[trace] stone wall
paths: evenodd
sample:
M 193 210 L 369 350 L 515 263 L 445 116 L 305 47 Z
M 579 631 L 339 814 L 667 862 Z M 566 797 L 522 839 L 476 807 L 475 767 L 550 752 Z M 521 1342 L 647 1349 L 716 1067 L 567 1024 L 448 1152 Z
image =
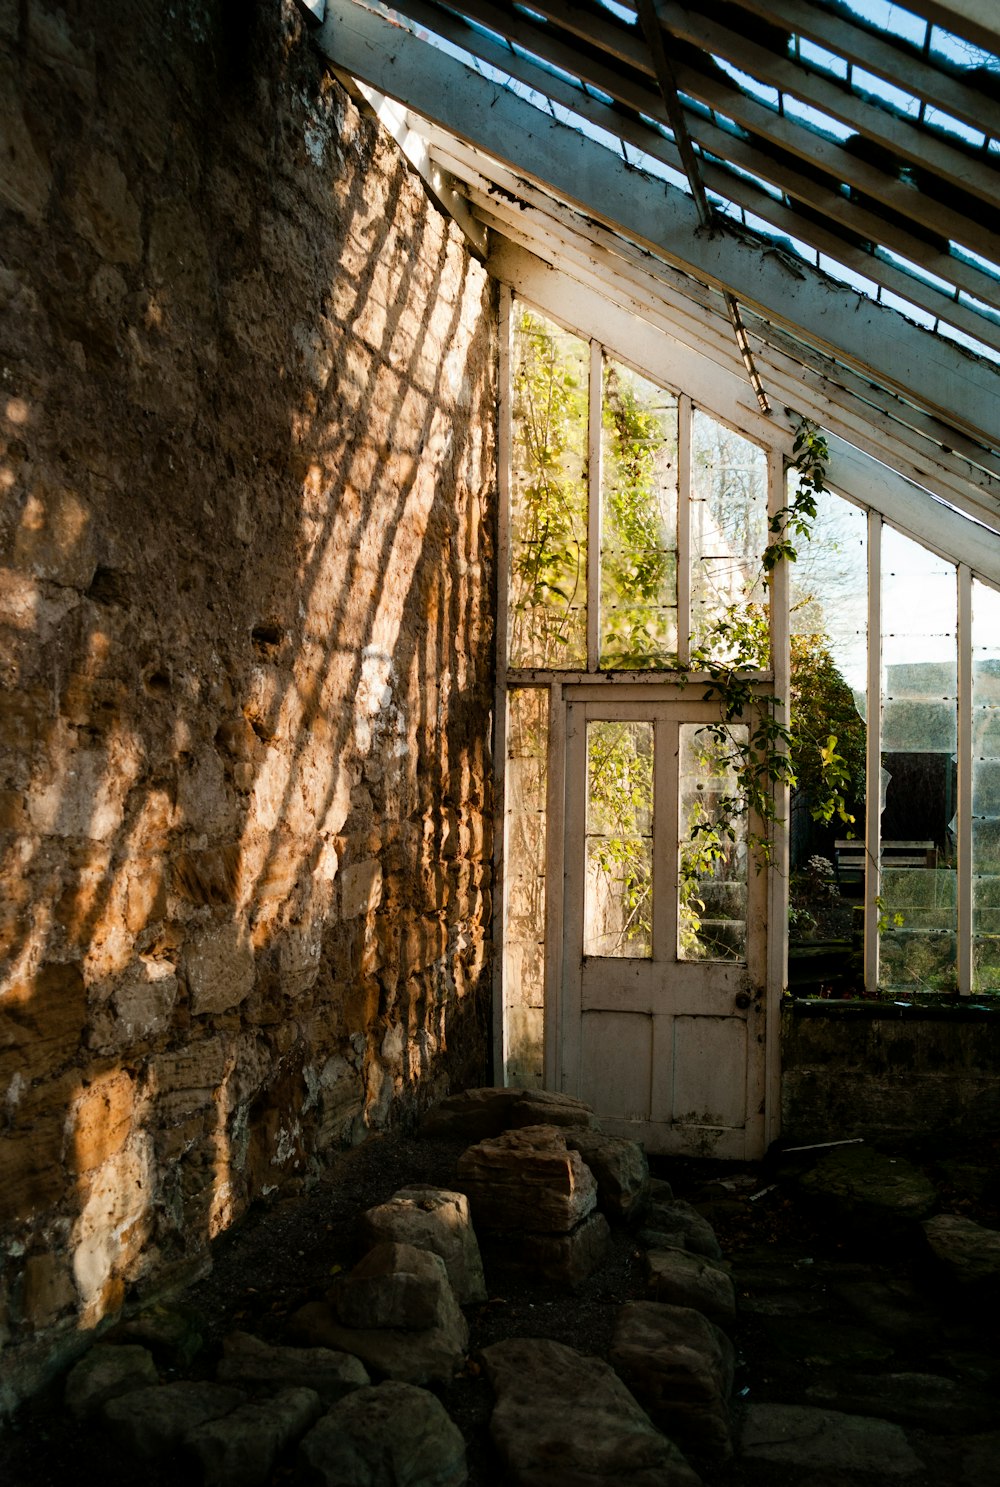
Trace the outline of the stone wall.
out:
M 290 1 L 183 0 L 170 8 L 144 0 L 0 0 L 0 1121 L 0 1366 L 6 1402 L 125 1300 L 191 1272 L 214 1236 L 257 1199 L 319 1171 L 325 1154 L 484 1074 L 490 875 L 489 802 L 496 348 L 493 290 L 388 140 L 321 70 Z
M 893 1140 L 944 1136 L 975 1138 L 1000 1135 L 1000 1011 L 972 1007 L 939 1008 L 871 1003 L 801 1002 L 782 1009 L 782 1137 L 787 1142 L 819 1142 L 855 1137 Z

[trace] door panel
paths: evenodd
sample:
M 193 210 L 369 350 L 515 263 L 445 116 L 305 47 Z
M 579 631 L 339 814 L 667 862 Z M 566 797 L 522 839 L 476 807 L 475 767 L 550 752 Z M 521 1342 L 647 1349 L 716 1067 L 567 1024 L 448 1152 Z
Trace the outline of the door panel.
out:
M 766 873 L 752 871 L 745 843 L 711 831 L 718 799 L 731 787 L 705 726 L 718 718 L 711 705 L 672 693 L 671 700 L 615 703 L 605 688 L 590 701 L 580 686 L 566 709 L 564 887 L 559 1029 L 561 1087 L 593 1104 L 608 1131 L 641 1139 L 651 1151 L 752 1158 L 763 1151 Z

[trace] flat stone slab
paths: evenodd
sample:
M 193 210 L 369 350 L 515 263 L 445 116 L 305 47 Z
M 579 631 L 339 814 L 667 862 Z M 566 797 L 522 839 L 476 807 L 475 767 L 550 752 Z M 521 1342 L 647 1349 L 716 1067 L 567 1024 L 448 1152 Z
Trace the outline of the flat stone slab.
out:
M 149 1349 L 157 1360 L 173 1367 L 186 1368 L 201 1350 L 203 1342 L 200 1324 L 195 1315 L 183 1308 L 156 1303 L 142 1309 L 134 1316 L 120 1322 L 104 1336 L 107 1342 L 138 1344 Z
M 268 1344 L 245 1332 L 234 1332 L 223 1340 L 223 1356 L 215 1374 L 218 1382 L 247 1389 L 273 1391 L 302 1387 L 313 1389 L 325 1403 L 333 1403 L 347 1393 L 371 1382 L 368 1373 L 359 1359 L 349 1353 L 321 1347 L 303 1348 Z
M 485 1302 L 487 1294 L 479 1246 L 471 1222 L 468 1198 L 465 1194 L 428 1186 L 415 1186 L 398 1190 L 388 1202 L 367 1210 L 360 1221 L 361 1232 L 369 1244 L 387 1241 L 405 1243 L 434 1252 L 444 1261 L 452 1287 L 461 1305 Z
M 925 1221 L 922 1227 L 928 1243 L 935 1256 L 947 1269 L 954 1280 L 964 1286 L 1000 1286 L 1000 1232 L 986 1228 L 963 1216 L 943 1213 Z
M 271 1398 L 239 1406 L 226 1415 L 203 1423 L 188 1432 L 184 1440 L 185 1450 L 198 1459 L 205 1487 L 266 1487 L 278 1455 L 303 1436 L 323 1413 L 323 1404 L 317 1392 L 308 1388 L 298 1387 L 280 1391 Z
M 511 1232 L 496 1235 L 488 1246 L 488 1257 L 497 1269 L 516 1271 L 535 1281 L 546 1281 L 565 1289 L 576 1289 L 603 1263 L 609 1248 L 610 1230 L 603 1213 L 594 1210 L 568 1233 L 545 1233 Z
M 700 1487 L 700 1479 L 675 1445 L 657 1430 L 627 1387 L 607 1364 L 551 1340 L 518 1338 L 495 1343 L 480 1354 L 498 1400 L 489 1424 L 492 1437 L 507 1474 L 504 1480 L 520 1487 Z
M 924 1469 L 900 1427 L 887 1421 L 806 1406 L 759 1403 L 746 1409 L 741 1440 L 742 1454 L 748 1462 L 763 1462 L 799 1469 L 843 1473 L 865 1472 L 883 1478 L 907 1477 Z
M 723 1327 L 733 1320 L 736 1310 L 735 1289 L 730 1275 L 718 1265 L 705 1257 L 677 1249 L 648 1251 L 645 1257 L 647 1292 L 652 1300 L 692 1308 Z
M 646 1202 L 649 1183 L 649 1168 L 645 1152 L 640 1144 L 623 1138 L 605 1135 L 593 1130 L 567 1130 L 565 1138 L 568 1147 L 579 1152 L 597 1182 L 597 1202 L 602 1211 L 611 1218 L 626 1221 L 639 1212 Z
M 650 1206 L 643 1218 L 643 1227 L 639 1234 L 640 1242 L 652 1248 L 663 1247 L 664 1242 L 716 1260 L 722 1259 L 722 1252 L 712 1225 L 687 1202 L 675 1199 L 666 1202 L 658 1201 Z
M 90 1348 L 68 1373 L 64 1396 L 67 1408 L 76 1420 L 83 1420 L 98 1412 L 109 1401 L 137 1389 L 158 1384 L 158 1373 L 151 1353 L 143 1347 L 135 1345 L 97 1343 Z
M 913 1372 L 880 1373 L 873 1379 L 852 1374 L 846 1379 L 820 1379 L 805 1391 L 809 1402 L 852 1414 L 873 1415 L 879 1418 L 944 1434 L 961 1434 L 986 1429 L 997 1420 L 997 1404 L 995 1398 L 945 1376 Z
M 727 1462 L 732 1455 L 729 1407 L 735 1359 L 733 1346 L 725 1334 L 698 1311 L 654 1302 L 632 1302 L 622 1308 L 617 1319 L 609 1360 L 657 1426 L 693 1460 L 711 1465 Z
M 304 1438 L 298 1450 L 298 1480 L 316 1487 L 462 1487 L 467 1478 L 466 1454 L 462 1434 L 433 1394 L 405 1383 L 389 1382 L 356 1391 L 335 1405 Z
M 468 1148 L 458 1160 L 458 1179 L 469 1196 L 478 1229 L 565 1233 L 571 1230 L 596 1207 L 597 1189 L 595 1179 L 577 1151 L 568 1149 L 563 1133 L 554 1125 L 537 1125 L 507 1132 Z
M 112 1400 L 103 1407 L 102 1415 L 109 1432 L 124 1450 L 139 1460 L 151 1460 L 178 1448 L 189 1433 L 208 1421 L 220 1418 L 247 1401 L 243 1391 L 213 1383 L 179 1381 L 139 1389 Z
M 925 1217 L 936 1204 L 937 1196 L 933 1185 L 923 1174 L 902 1158 L 893 1158 L 863 1146 L 853 1146 L 828 1154 L 800 1179 L 800 1187 L 805 1194 L 837 1210 L 843 1217 L 854 1221 L 883 1222 L 919 1220 Z
M 527 1091 L 498 1087 L 483 1087 L 464 1091 L 448 1096 L 427 1112 L 420 1125 L 421 1135 L 464 1138 L 474 1142 L 499 1135 L 506 1130 L 539 1124 L 599 1130 L 599 1123 L 592 1107 L 570 1096 L 546 1091 Z

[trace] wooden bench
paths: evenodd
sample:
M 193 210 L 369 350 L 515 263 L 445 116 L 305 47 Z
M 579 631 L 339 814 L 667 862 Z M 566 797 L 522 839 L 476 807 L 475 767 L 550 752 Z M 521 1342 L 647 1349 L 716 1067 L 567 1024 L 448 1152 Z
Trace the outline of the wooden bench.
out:
M 937 864 L 937 849 L 932 841 L 912 841 L 897 840 L 881 842 L 882 868 L 934 868 Z M 835 871 L 839 882 L 863 882 L 866 858 L 865 843 L 860 840 L 835 840 Z

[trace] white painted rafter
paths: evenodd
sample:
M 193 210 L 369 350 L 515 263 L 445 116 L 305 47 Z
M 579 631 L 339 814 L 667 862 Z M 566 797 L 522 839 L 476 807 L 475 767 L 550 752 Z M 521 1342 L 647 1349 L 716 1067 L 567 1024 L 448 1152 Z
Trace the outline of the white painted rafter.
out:
M 329 0 L 326 22 L 317 34 L 320 46 L 336 63 L 473 144 L 717 289 L 735 294 L 740 301 L 887 388 L 891 388 L 990 446 L 996 442 L 996 411 L 1000 377 L 988 366 L 801 266 L 790 269 L 779 255 L 730 234 L 698 234 L 692 201 L 680 191 L 630 168 L 603 146 L 542 113 L 518 96 L 427 45 L 384 15 L 347 0 Z

